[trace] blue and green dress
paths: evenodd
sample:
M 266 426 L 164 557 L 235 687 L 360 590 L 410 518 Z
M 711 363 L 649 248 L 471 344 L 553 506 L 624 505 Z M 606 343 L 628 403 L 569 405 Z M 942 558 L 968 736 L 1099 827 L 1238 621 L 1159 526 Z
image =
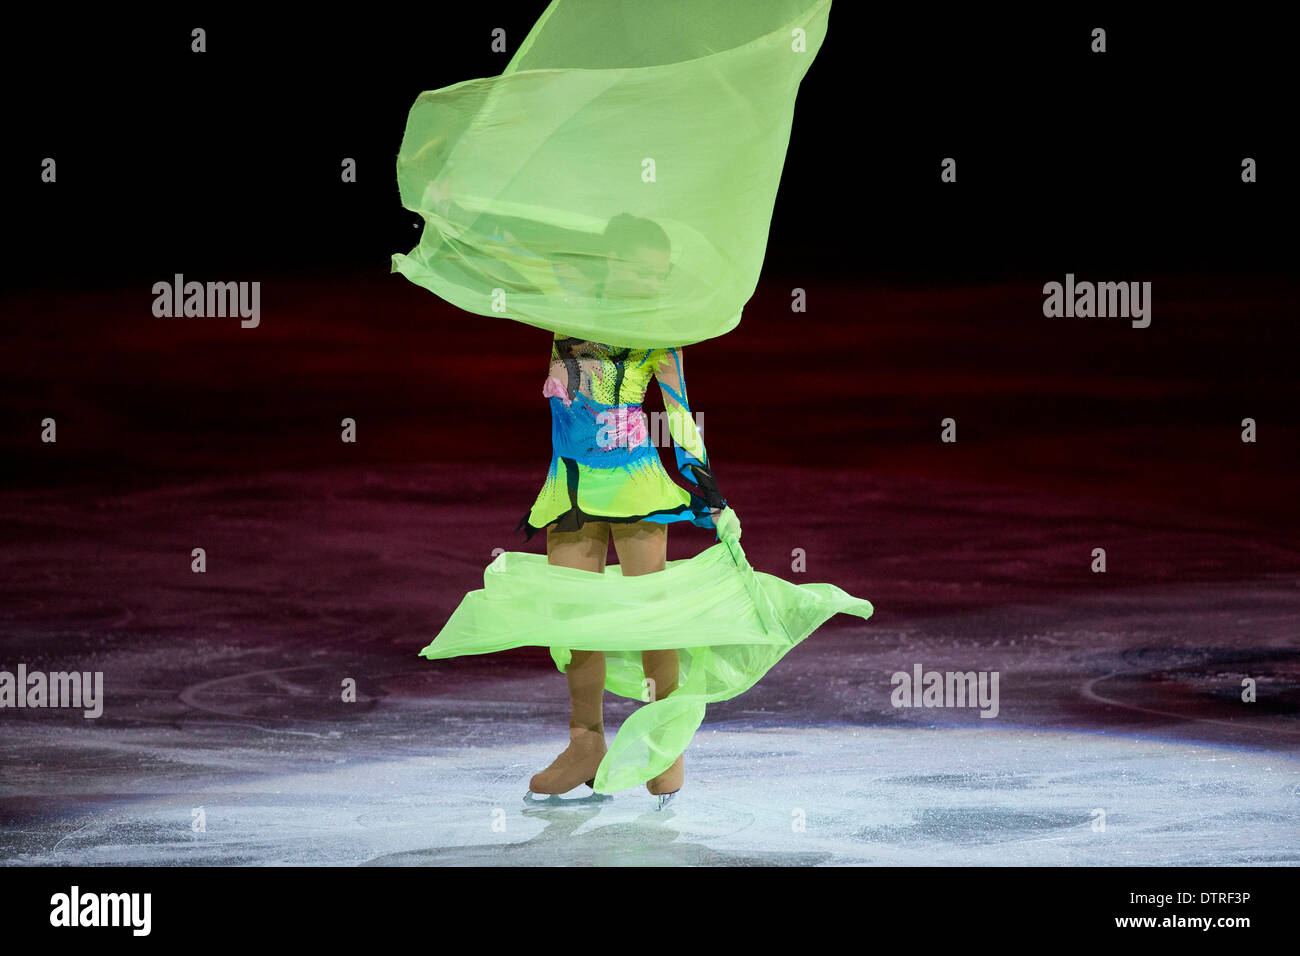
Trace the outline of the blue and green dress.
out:
M 553 457 L 541 491 L 516 530 L 523 529 L 528 539 L 543 528 L 575 532 L 587 521 L 671 523 L 685 520 L 704 528 L 716 528 L 710 510 L 726 507 L 709 463 L 698 421 L 693 417 L 687 396 L 681 349 L 630 349 L 555 334 L 549 372 L 542 395 L 550 401 Z M 659 382 L 665 411 L 648 417 L 641 407 L 652 377 Z M 657 447 L 672 443 L 677 468 L 687 487 L 675 483 L 664 468 Z

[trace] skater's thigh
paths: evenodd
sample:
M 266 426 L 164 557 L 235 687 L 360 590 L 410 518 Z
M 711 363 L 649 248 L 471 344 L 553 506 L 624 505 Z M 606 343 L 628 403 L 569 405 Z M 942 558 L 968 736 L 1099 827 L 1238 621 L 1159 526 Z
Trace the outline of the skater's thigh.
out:
M 667 525 L 658 522 L 641 521 L 629 523 L 609 523 L 623 576 L 634 576 L 664 570 L 666 562 L 666 547 Z
M 547 528 L 547 555 L 549 564 L 595 572 L 604 572 L 606 565 L 610 529 L 609 522 L 587 521 L 578 531 L 562 532 Z

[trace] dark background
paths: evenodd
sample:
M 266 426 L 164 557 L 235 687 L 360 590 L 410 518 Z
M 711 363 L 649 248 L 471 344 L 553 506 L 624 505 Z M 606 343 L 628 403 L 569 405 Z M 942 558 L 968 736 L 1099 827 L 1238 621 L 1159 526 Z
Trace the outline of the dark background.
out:
M 1291 257 L 1278 240 L 1292 231 L 1294 155 L 1285 143 L 1294 118 L 1282 23 L 1264 14 L 1144 18 L 1096 7 L 1065 12 L 952 14 L 926 6 L 908 14 L 842 1 L 832 7 L 828 38 L 802 87 L 767 258 L 771 273 L 795 268 L 856 279 L 905 276 L 959 281 L 1072 270 L 1290 271 Z M 6 285 L 52 284 L 59 288 L 126 284 L 189 268 L 322 271 L 341 266 L 386 268 L 387 255 L 413 246 L 412 215 L 398 204 L 394 165 L 407 111 L 419 92 L 501 71 L 545 3 L 427 4 L 421 17 L 363 13 L 343 18 L 319 14 L 281 22 L 265 14 L 161 13 L 141 22 L 64 16 L 54 8 L 9 36 L 6 171 L 12 248 Z M 58 189 L 37 182 L 38 161 L 49 154 L 59 161 Z M 956 189 L 938 182 L 938 162 L 947 155 L 959 160 Z M 199 24 L 208 31 L 208 53 L 190 54 L 189 30 Z M 1239 180 L 1244 155 L 1259 161 L 1259 182 L 1247 188 Z M 339 182 L 339 159 L 357 159 L 359 183 Z M 1108 53 L 1089 53 L 1093 26 L 1107 28 Z M 490 30 L 504 27 L 511 53 L 490 52 Z
M 689 382 L 722 481 L 729 461 L 992 478 L 1035 487 L 1166 498 L 1280 519 L 1291 510 L 1298 408 L 1295 384 L 1294 155 L 1285 137 L 1294 120 L 1282 25 L 1262 13 L 1144 17 L 1093 7 L 1043 13 L 888 12 L 841 1 L 832 8 L 828 38 L 802 87 L 761 284 L 735 333 L 692 347 Z M 545 4 L 428 5 L 418 16 L 378 9 L 351 17 L 163 13 L 138 22 L 45 9 L 7 37 L 7 248 L 1 481 L 11 485 L 129 487 L 264 468 L 409 461 L 537 462 L 537 484 L 550 454 L 545 404 L 538 398 L 550 334 L 462 313 L 389 270 L 389 256 L 416 244 L 418 218 L 400 207 L 393 169 L 407 111 L 419 92 L 502 70 L 510 55 L 490 52 L 490 30 L 504 26 L 513 51 Z M 235 321 L 168 322 L 151 316 L 152 283 L 179 272 L 193 278 L 262 281 L 262 328 L 243 331 Z M 1153 327 L 1138 331 L 1123 320 L 1048 320 L 1041 315 L 1043 282 L 1078 279 L 1153 281 Z M 37 423 L 48 414 L 60 421 L 60 444 L 41 445 Z M 343 415 L 364 423 L 358 445 L 337 441 Z M 791 288 L 808 290 L 810 313 L 790 322 Z M 959 445 L 938 444 L 940 418 L 959 420 Z M 58 186 L 39 183 L 39 161 L 58 158 Z M 941 157 L 958 158 L 958 183 L 938 181 Z M 1240 420 L 1260 422 L 1260 444 L 1240 443 Z M 1108 29 L 1108 53 L 1089 53 L 1093 25 Z M 208 53 L 190 54 L 189 30 L 207 28 Z M 358 160 L 359 183 L 338 181 L 343 156 Z M 1260 182 L 1240 182 L 1241 157 L 1257 159 Z

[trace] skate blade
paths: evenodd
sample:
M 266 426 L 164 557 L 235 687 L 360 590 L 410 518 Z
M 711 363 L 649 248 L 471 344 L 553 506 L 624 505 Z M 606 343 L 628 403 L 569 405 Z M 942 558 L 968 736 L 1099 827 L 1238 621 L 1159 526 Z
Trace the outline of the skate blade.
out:
M 670 793 L 657 795 L 657 803 L 656 810 L 662 810 L 674 800 L 679 791 L 674 791 Z
M 566 794 L 535 794 L 530 790 L 524 794 L 524 803 L 533 806 L 582 806 L 605 802 L 612 799 L 612 795 L 593 792 L 580 796 L 570 796 Z

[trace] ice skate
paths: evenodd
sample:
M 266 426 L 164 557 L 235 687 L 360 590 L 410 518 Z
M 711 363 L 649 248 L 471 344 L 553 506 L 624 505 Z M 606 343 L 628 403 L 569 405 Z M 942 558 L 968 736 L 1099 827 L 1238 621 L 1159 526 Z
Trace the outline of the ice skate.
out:
M 671 802 L 680 789 L 684 781 L 684 763 L 683 756 L 679 755 L 673 764 L 666 770 L 646 783 L 647 790 L 657 797 L 657 810 L 661 810 Z
M 603 733 L 580 727 L 570 727 L 570 743 L 551 765 L 531 778 L 529 789 L 525 795 L 525 802 L 550 802 L 547 798 L 570 791 L 584 783 L 593 788 L 596 771 L 607 750 Z

